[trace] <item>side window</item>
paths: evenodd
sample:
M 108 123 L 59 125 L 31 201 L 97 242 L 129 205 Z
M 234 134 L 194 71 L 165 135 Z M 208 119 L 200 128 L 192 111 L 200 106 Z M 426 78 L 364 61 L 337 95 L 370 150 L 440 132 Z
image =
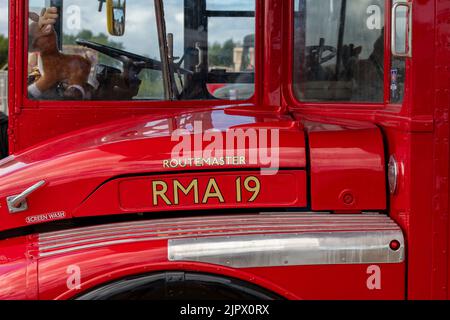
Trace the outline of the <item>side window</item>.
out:
M 245 100 L 253 97 L 254 87 L 255 49 L 255 0 L 247 0 L 228 2 L 213 0 L 164 0 L 161 8 L 152 0 L 29 0 L 28 81 L 28 95 L 30 99 L 43 100 L 210 100 L 218 99 L 233 100 Z M 113 17 L 114 25 L 107 23 L 107 17 Z M 158 24 L 159 16 L 163 21 Z
M 379 103 L 383 102 L 384 94 L 384 26 L 385 0 L 295 0 L 294 49 L 294 88 L 298 99 L 302 101 L 321 102 L 358 102 Z
M 8 110 L 7 105 L 8 100 L 7 96 L 8 90 L 8 48 L 9 44 L 8 37 L 8 1 L 0 0 L 0 9 L 3 12 L 2 17 L 0 20 L 0 117 L 2 117 L 1 113 L 4 115 L 8 114 Z M 0 144 L 2 143 L 0 140 Z

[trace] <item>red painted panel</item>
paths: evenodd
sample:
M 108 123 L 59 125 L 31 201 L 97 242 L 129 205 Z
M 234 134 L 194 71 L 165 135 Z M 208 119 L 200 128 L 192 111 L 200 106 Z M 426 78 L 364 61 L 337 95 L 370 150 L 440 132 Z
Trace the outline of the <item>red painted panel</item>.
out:
M 300 266 L 242 269 L 234 269 L 220 266 L 185 262 L 168 262 L 166 244 L 163 240 L 150 243 L 119 245 L 93 250 L 85 250 L 79 253 L 39 259 L 39 277 L 40 299 L 67 299 L 84 292 L 96 286 L 132 275 L 177 270 L 199 272 L 222 275 L 247 281 L 265 288 L 289 299 L 404 299 L 404 282 L 405 268 L 404 264 L 380 264 L 381 288 L 377 289 L 370 289 L 367 285 L 370 275 L 368 271 L 369 265 Z M 69 266 L 76 266 L 81 274 L 80 288 L 68 288 L 67 280 L 70 275 L 67 271 Z
M 279 153 L 279 168 L 296 170 L 306 168 L 306 156 L 304 132 L 299 124 L 290 117 L 273 115 L 258 115 L 248 112 L 244 114 L 229 114 L 226 109 L 209 111 L 177 114 L 172 117 L 163 117 L 145 116 L 118 121 L 71 133 L 31 148 L 15 156 L 14 160 L 0 166 L 0 217 L 5 222 L 0 225 L 0 230 L 6 230 L 36 223 L 42 223 L 60 219 L 60 214 L 56 219 L 52 219 L 53 214 L 64 212 L 63 219 L 71 219 L 73 213 L 95 215 L 99 212 L 113 214 L 121 212 L 118 205 L 112 205 L 117 196 L 101 198 L 103 202 L 97 203 L 86 212 L 86 203 L 77 211 L 78 207 L 98 188 L 104 183 L 114 178 L 132 175 L 150 175 L 186 172 L 247 170 L 260 172 L 260 168 L 266 168 L 277 164 L 267 160 L 275 159 L 272 153 L 272 129 L 278 134 L 278 145 L 274 146 Z M 165 167 L 164 162 L 172 159 L 172 152 L 182 139 L 174 140 L 173 136 L 176 129 L 183 129 L 181 136 L 185 137 L 192 149 L 191 155 L 186 158 L 202 159 L 211 157 L 211 152 L 205 156 L 212 142 L 202 135 L 213 132 L 220 136 L 222 143 L 215 149 L 217 158 L 226 157 L 230 154 L 245 157 L 245 164 L 231 162 L 222 164 L 213 162 L 203 166 Z M 7 210 L 6 197 L 18 194 L 41 180 L 46 180 L 46 185 L 28 198 L 29 210 L 12 215 Z M 228 139 L 228 134 L 238 132 L 253 134 L 254 139 L 245 138 L 240 141 Z M 280 191 L 271 187 L 273 197 Z M 266 133 L 268 142 L 261 138 Z M 239 207 L 247 207 L 243 202 Z M 303 208 L 305 202 L 299 201 Z M 276 202 L 272 201 L 272 206 L 276 206 Z M 196 129 L 198 123 L 200 128 Z
M 401 300 L 405 299 L 405 288 L 404 284 L 405 268 L 405 264 L 382 264 L 376 266 L 380 267 L 381 289 L 369 289 L 368 285 L 370 274 L 369 270 L 370 265 L 343 265 L 321 266 L 308 266 L 273 268 L 261 268 L 245 270 L 268 280 L 286 289 L 289 293 L 294 293 L 298 299 L 313 300 Z
M 369 123 L 363 123 L 355 121 L 321 118 L 322 122 L 304 120 L 304 124 L 309 136 L 311 181 L 311 205 L 313 210 L 344 212 L 371 210 L 386 210 L 386 172 L 383 140 L 379 129 Z
M 38 295 L 37 270 L 37 261 L 33 259 L 31 254 L 34 246 L 28 244 L 28 239 L 25 237 L 20 237 L 1 241 L 0 250 L 0 300 L 14 300 L 37 299 Z
M 167 175 L 155 178 L 130 179 L 119 182 L 120 203 L 123 210 L 149 210 L 154 209 L 161 210 L 178 209 L 185 210 L 203 205 L 207 207 L 233 207 L 243 204 L 247 207 L 287 206 L 296 207 L 306 207 L 306 174 L 303 170 L 295 172 L 281 172 L 275 175 L 267 176 L 262 175 L 258 172 L 242 172 L 238 174 L 189 174 L 180 176 L 176 178 Z M 167 187 L 167 192 L 158 195 L 156 191 L 161 191 L 162 187 Z M 186 189 L 193 186 L 186 196 L 181 189 Z M 283 192 L 274 192 L 278 190 Z
M 200 272 L 221 275 L 240 279 L 263 287 L 289 299 L 353 299 L 357 300 L 396 299 L 405 299 L 405 288 L 404 284 L 405 264 L 387 264 L 379 265 L 381 272 L 381 289 L 369 289 L 367 285 L 370 274 L 367 270 L 370 265 L 347 265 L 280 267 L 243 269 L 233 269 L 219 266 L 194 263 L 171 263 L 166 260 L 167 254 L 162 241 L 151 248 L 146 244 L 116 246 L 104 249 L 53 258 L 43 258 L 39 264 L 39 277 L 40 299 L 67 299 L 79 294 L 99 285 L 132 275 L 177 270 Z M 81 280 L 80 289 L 68 288 L 67 283 L 68 275 L 67 271 L 69 266 L 77 266 L 81 273 Z
M 174 262 L 168 260 L 168 241 L 163 238 L 168 236 L 167 229 L 174 236 L 179 232 L 191 237 L 208 235 L 211 230 L 205 226 L 203 231 L 183 223 L 182 217 L 179 226 L 172 224 L 173 219 L 165 220 L 166 226 L 156 232 L 146 229 L 133 234 L 134 226 L 127 223 L 84 228 L 4 240 L 0 242 L 0 266 L 2 285 L 0 289 L 0 299 L 69 299 L 98 286 L 129 276 L 168 271 L 185 271 L 215 274 L 240 279 L 260 286 L 289 299 L 403 299 L 405 295 L 405 263 L 377 264 L 286 266 L 251 268 L 232 268 L 209 264 L 186 262 Z M 254 228 L 260 232 L 260 223 L 255 223 Z M 192 222 L 194 227 L 201 220 L 198 218 Z M 228 232 L 224 226 L 224 235 Z M 147 231 L 147 238 L 142 238 Z M 243 227 L 242 234 L 246 232 Z
M 116 213 L 141 212 L 154 212 L 184 210 L 215 209 L 222 209 L 242 207 L 249 208 L 271 208 L 275 207 L 296 208 L 306 207 L 307 203 L 306 186 L 306 171 L 281 171 L 274 175 L 263 175 L 258 171 L 247 171 L 236 173 L 196 173 L 135 178 L 122 179 L 108 182 L 91 195 L 75 213 L 74 216 L 97 215 Z M 157 192 L 167 188 L 166 192 L 154 193 L 153 188 L 154 181 Z M 177 192 L 175 192 L 175 181 L 179 182 L 176 187 Z M 260 192 L 252 192 L 257 188 Z M 255 194 L 256 198 L 250 201 Z M 210 197 L 206 196 L 209 191 Z M 155 206 L 153 200 L 157 201 Z M 185 194 L 181 188 L 185 189 Z

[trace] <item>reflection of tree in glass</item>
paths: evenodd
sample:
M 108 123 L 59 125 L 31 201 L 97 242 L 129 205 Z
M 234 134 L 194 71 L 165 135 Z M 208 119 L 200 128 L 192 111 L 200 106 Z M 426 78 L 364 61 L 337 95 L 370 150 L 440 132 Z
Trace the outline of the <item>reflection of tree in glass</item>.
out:
M 239 71 L 245 71 L 250 69 L 250 70 L 254 69 L 253 61 L 252 61 L 250 49 L 255 47 L 255 36 L 256 35 L 252 34 L 247 36 L 244 39 L 243 52 L 241 70 Z
M 216 68 L 218 67 L 227 68 L 234 71 L 246 71 L 254 69 L 254 54 L 255 38 L 254 34 L 251 34 L 244 37 L 243 42 L 235 42 L 231 39 L 224 42 L 223 45 L 218 42 L 209 45 L 208 53 L 209 59 L 208 63 L 210 68 Z
M 215 67 L 219 66 L 222 67 L 234 67 L 233 57 L 233 53 L 234 49 L 238 44 L 234 43 L 233 39 L 228 39 L 230 40 L 225 41 L 223 45 L 217 42 L 209 46 L 208 52 L 209 56 L 209 67 Z
M 2 35 L 0 35 L 0 68 L 1 68 L 7 63 L 8 59 L 8 38 L 6 38 Z
M 142 82 L 140 88 L 137 98 L 140 99 L 155 99 L 159 100 L 164 99 L 164 92 L 162 76 L 160 71 L 145 69 L 141 71 L 139 77 Z

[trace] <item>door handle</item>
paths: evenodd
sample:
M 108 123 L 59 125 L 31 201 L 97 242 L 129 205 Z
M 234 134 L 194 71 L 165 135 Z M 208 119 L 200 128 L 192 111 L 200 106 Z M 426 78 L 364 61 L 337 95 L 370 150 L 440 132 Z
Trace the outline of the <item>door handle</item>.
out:
M 198 63 L 195 67 L 195 72 L 197 73 L 201 72 L 201 69 L 204 63 L 203 51 L 201 47 L 201 43 L 196 41 L 195 48 L 198 52 Z
M 394 3 L 392 7 L 391 24 L 391 51 L 393 56 L 398 57 L 412 57 L 412 3 L 403 0 Z M 397 18 L 397 11 L 401 8 L 405 8 L 406 12 L 405 21 L 405 35 L 404 42 L 405 50 L 401 52 L 397 51 L 397 29 L 398 23 Z

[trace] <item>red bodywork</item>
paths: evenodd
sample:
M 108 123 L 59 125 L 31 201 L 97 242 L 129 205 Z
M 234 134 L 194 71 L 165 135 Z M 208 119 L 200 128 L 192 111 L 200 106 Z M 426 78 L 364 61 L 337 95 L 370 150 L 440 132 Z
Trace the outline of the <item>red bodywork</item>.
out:
M 208 180 L 223 171 L 217 178 L 217 183 L 228 187 L 222 192 L 232 197 L 235 176 L 258 175 L 263 186 L 270 185 L 270 189 L 263 190 L 257 200 L 246 204 L 245 208 L 307 208 L 307 194 L 305 140 L 305 129 L 302 123 L 285 116 L 267 116 L 259 119 L 253 116 L 234 115 L 226 109 L 178 116 L 172 119 L 159 119 L 147 116 L 136 119 L 111 123 L 74 134 L 70 133 L 52 142 L 47 142 L 22 153 L 3 165 L 0 170 L 3 177 L 0 195 L 5 201 L 7 196 L 19 193 L 28 186 L 42 179 L 47 181 L 46 188 L 29 198 L 30 210 L 11 216 L 5 204 L 0 213 L 6 223 L 1 226 L 0 231 L 26 226 L 30 218 L 43 214 L 64 212 L 67 218 L 142 212 L 207 209 L 224 209 L 237 207 L 236 199 L 226 199 L 225 203 L 213 201 L 196 205 L 191 197 L 184 199 L 176 206 L 163 203 L 154 207 L 151 197 L 144 196 L 154 178 L 169 182 L 174 172 L 179 180 L 186 179 L 185 186 L 194 178 L 199 178 L 200 188 L 204 188 Z M 320 211 L 354 212 L 384 210 L 386 206 L 385 192 L 386 188 L 384 152 L 381 133 L 375 126 L 350 122 L 350 125 L 323 125 L 320 133 L 311 128 L 309 134 L 311 153 L 311 197 L 313 210 Z M 212 166 L 196 167 L 181 173 L 179 168 L 163 168 L 163 161 L 170 159 L 171 150 L 177 142 L 171 140 L 171 133 L 182 124 L 187 127 L 196 119 L 211 119 L 215 130 L 273 127 L 275 123 L 280 132 L 280 171 L 274 175 L 262 176 L 259 169 L 265 166 L 259 163 L 252 165 L 240 165 L 237 173 L 234 166 Z M 355 199 L 352 203 L 345 203 L 342 198 L 342 192 L 350 193 Z M 336 144 L 352 146 L 351 153 L 336 150 Z M 316 135 L 335 135 L 335 139 L 320 139 L 321 143 L 316 145 Z M 317 190 L 324 182 L 329 186 L 326 190 Z M 351 166 L 336 165 L 344 161 L 351 161 Z M 233 122 L 241 125 L 229 127 Z M 148 150 L 160 150 L 149 154 Z M 352 175 L 355 179 L 344 179 Z M 327 181 L 331 177 L 333 184 Z
M 221 234 L 232 235 L 237 233 L 248 234 L 255 232 L 265 233 L 284 232 L 295 229 L 295 223 L 309 219 L 304 215 L 289 215 L 285 214 L 260 218 L 253 216 L 183 218 L 108 225 L 94 228 L 69 230 L 40 236 L 34 235 L 5 241 L 3 247 L 10 258 L 8 268 L 2 267 L 3 277 L 8 285 L 1 288 L 0 293 L 3 297 L 37 299 L 68 299 L 92 288 L 127 276 L 165 271 L 180 270 L 222 275 L 243 280 L 265 288 L 287 299 L 402 299 L 404 295 L 404 264 L 386 264 L 381 266 L 383 274 L 382 290 L 369 291 L 366 285 L 368 264 L 343 264 L 330 266 L 320 265 L 255 268 L 233 268 L 210 264 L 191 262 L 175 262 L 168 259 L 168 238 L 186 237 L 190 236 L 203 237 Z M 75 288 L 69 289 L 67 283 L 69 266 L 77 266 L 81 273 L 83 291 Z M 237 228 L 240 222 L 252 220 L 258 223 L 257 227 Z M 341 224 L 339 233 L 351 229 L 351 225 L 345 226 Z M 16 253 L 25 251 L 29 252 L 27 257 Z M 351 215 L 340 220 L 355 220 Z M 21 281 L 25 275 L 31 280 L 27 282 Z M 320 224 L 313 223 L 314 228 L 320 228 Z M 384 223 L 388 229 L 393 227 L 388 223 Z M 328 231 L 339 230 L 329 226 Z
M 219 209 L 274 211 L 295 208 L 313 215 L 324 211 L 334 215 L 354 214 L 355 219 L 367 212 L 381 212 L 390 216 L 402 229 L 406 242 L 407 263 L 381 264 L 383 289 L 369 291 L 367 284 L 369 264 L 349 264 L 286 266 L 251 268 L 232 268 L 205 263 L 172 261 L 168 259 L 168 240 L 156 238 L 136 243 L 113 244 L 44 256 L 40 254 L 44 233 L 13 237 L 0 241 L 0 299 L 66 299 L 104 283 L 131 275 L 170 270 L 183 270 L 223 275 L 251 282 L 289 299 L 449 299 L 449 248 L 450 243 L 448 214 L 449 140 L 448 112 L 450 104 L 450 9 L 447 2 L 438 0 L 413 1 L 413 59 L 407 59 L 407 75 L 405 99 L 402 105 L 392 105 L 387 98 L 384 104 L 347 104 L 301 103 L 294 96 L 292 82 L 292 2 L 279 0 L 257 1 L 256 65 L 255 96 L 247 102 L 204 101 L 200 102 L 37 102 L 28 100 L 24 92 L 25 44 L 25 6 L 23 1 L 10 1 L 10 39 L 18 39 L 10 44 L 9 74 L 10 144 L 14 157 L 0 163 L 0 232 L 56 220 L 128 214 L 132 216 L 143 213 L 164 215 L 182 234 L 184 222 L 171 219 L 171 214 L 182 212 L 205 217 Z M 185 128 L 197 120 L 202 120 L 204 130 L 215 129 L 225 135 L 229 129 L 275 128 L 280 130 L 280 170 L 276 175 L 259 176 L 263 164 L 173 169 L 163 167 L 175 143 L 170 138 L 174 130 Z M 190 196 L 183 197 L 177 205 L 155 205 L 144 192 L 156 178 L 170 185 L 175 177 L 185 185 L 197 177 L 201 189 L 214 177 L 224 188 L 223 193 L 231 199 L 223 203 L 216 198 L 200 204 Z M 7 210 L 6 197 L 17 194 L 41 179 L 46 179 L 46 187 L 29 197 L 29 211 L 12 215 Z M 257 175 L 263 188 L 258 199 L 248 203 L 235 201 L 234 180 Z M 387 161 L 392 154 L 399 163 L 399 178 L 397 192 L 390 196 L 387 184 Z M 67 266 L 76 263 L 83 271 L 81 290 L 67 289 Z M 390 70 L 389 13 L 387 9 L 385 68 Z M 95 242 L 96 233 L 88 233 L 82 241 Z M 282 229 L 284 233 L 300 231 Z M 385 81 L 388 93 L 390 81 Z M 206 218 L 203 227 L 210 226 Z M 194 235 L 205 236 L 199 230 Z

